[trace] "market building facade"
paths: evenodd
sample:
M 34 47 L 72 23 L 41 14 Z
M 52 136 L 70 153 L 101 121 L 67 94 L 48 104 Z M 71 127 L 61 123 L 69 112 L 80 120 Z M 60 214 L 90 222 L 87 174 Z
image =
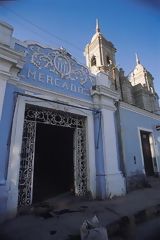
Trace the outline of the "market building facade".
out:
M 1 183 L 0 189 L 1 195 L 1 212 L 10 216 L 15 215 L 18 209 L 24 206 L 30 205 L 43 200 L 49 197 L 53 197 L 64 192 L 70 191 L 79 196 L 84 196 L 89 194 L 93 198 L 98 198 L 102 199 L 116 195 L 121 195 L 125 194 L 125 180 L 119 168 L 116 134 L 114 121 L 115 103 L 118 99 L 118 94 L 107 87 L 104 81 L 104 76 L 108 82 L 108 79 L 105 74 L 100 73 L 96 76 L 92 75 L 87 68 L 77 63 L 65 49 L 52 49 L 33 42 L 23 43 L 17 40 L 12 37 L 13 28 L 9 24 L 1 23 L 0 28 L 5 34 L 5 39 L 1 43 L 1 50 L 4 54 L 1 58 L 1 144 L 0 152 L 1 160 L 1 173 L 0 177 Z M 112 134 L 112 139 L 107 138 Z
M 76 62 L 64 48 L 53 49 L 34 42 L 21 42 L 13 37 L 13 27 L 1 21 L 0 26 L 0 53 L 0 132 L 1 136 L 0 149 L 0 209 L 1 219 L 14 216 L 20 208 L 32 205 L 66 192 L 70 192 L 78 196 L 89 196 L 95 199 L 105 199 L 126 194 L 126 189 L 132 189 L 134 184 L 142 181 L 146 176 L 159 175 L 160 163 L 159 155 L 160 151 L 159 140 L 159 132 L 155 129 L 160 123 L 160 118 L 158 114 L 158 96 L 153 87 L 153 81 L 148 81 L 147 90 L 143 83 L 136 82 L 135 86 L 124 75 L 122 70 L 117 69 L 115 59 L 116 50 L 112 43 L 106 40 L 101 33 L 97 22 L 96 32 L 91 41 L 87 46 L 85 51 L 88 68 Z M 148 103 L 147 98 L 152 98 L 152 105 Z M 134 78 L 140 77 L 135 71 Z M 139 91 L 143 98 L 139 97 Z

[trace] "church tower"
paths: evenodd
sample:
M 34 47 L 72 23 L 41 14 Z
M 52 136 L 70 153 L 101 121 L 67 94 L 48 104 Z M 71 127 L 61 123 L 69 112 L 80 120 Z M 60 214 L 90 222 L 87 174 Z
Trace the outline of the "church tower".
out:
M 115 55 L 116 49 L 112 43 L 105 38 L 101 32 L 98 20 L 96 20 L 96 31 L 91 40 L 91 42 L 86 45 L 85 50 L 86 64 L 92 73 L 96 75 L 100 72 L 104 72 L 107 76 L 110 83 L 110 88 L 119 92 L 121 102 L 122 101 L 134 105 L 140 108 L 151 112 L 155 112 L 155 113 L 159 111 L 159 106 L 158 102 L 159 98 L 154 88 L 153 77 L 149 71 L 141 64 L 136 53 L 136 65 L 133 71 L 130 75 L 130 77 L 124 75 L 123 69 L 118 69 L 116 65 Z
M 155 112 L 155 113 L 159 112 L 159 106 L 158 102 L 159 98 L 156 92 L 155 93 L 154 85 L 153 81 L 154 79 L 150 72 L 142 65 L 136 53 L 136 65 L 133 71 L 130 76 L 130 79 L 129 79 L 132 85 L 134 94 L 135 102 L 137 106 L 143 109 L 147 110 L 151 112 Z
M 111 42 L 106 39 L 105 39 L 100 30 L 98 19 L 96 21 L 96 31 L 92 38 L 90 43 L 86 45 L 85 51 L 86 63 L 89 68 L 93 74 L 95 74 L 100 71 L 102 71 L 107 72 L 111 79 L 113 76 L 113 71 L 112 71 L 116 64 L 115 57 L 116 48 L 114 46 Z
M 153 77 L 150 72 L 146 70 L 142 64 L 141 65 L 140 60 L 137 54 L 136 55 L 136 65 L 133 71 L 130 76 L 130 81 L 132 85 L 133 86 L 137 86 L 135 85 L 141 84 L 141 86 L 142 86 L 148 91 L 154 94 L 155 94 L 154 86 L 153 81 L 154 78 Z

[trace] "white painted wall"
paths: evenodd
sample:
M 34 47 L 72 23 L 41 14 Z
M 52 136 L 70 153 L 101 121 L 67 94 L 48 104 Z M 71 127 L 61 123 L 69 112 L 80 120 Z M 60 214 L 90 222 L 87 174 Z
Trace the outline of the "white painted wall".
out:
M 13 31 L 13 27 L 10 25 L 4 22 L 0 22 L 0 42 L 6 45 L 10 46 L 11 42 L 12 35 Z
M 0 120 L 1 120 L 3 105 L 4 99 L 6 87 L 6 80 L 1 79 L 1 75 L 0 78 Z

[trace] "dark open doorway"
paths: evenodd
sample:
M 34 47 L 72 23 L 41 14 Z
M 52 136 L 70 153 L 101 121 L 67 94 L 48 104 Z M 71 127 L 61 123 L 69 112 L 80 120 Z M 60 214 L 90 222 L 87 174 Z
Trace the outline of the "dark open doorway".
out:
M 153 162 L 152 160 L 151 149 L 150 140 L 149 142 L 150 133 L 145 131 L 141 131 L 140 134 L 141 132 L 142 151 L 143 150 L 144 165 L 146 174 L 148 176 L 153 176 L 154 174 Z
M 37 123 L 36 135 L 35 154 L 34 168 L 33 189 L 33 198 L 32 202 L 34 203 L 42 201 L 46 199 L 68 191 L 74 191 L 74 174 L 73 151 L 73 140 L 74 128 L 62 127 L 45 124 L 41 123 Z

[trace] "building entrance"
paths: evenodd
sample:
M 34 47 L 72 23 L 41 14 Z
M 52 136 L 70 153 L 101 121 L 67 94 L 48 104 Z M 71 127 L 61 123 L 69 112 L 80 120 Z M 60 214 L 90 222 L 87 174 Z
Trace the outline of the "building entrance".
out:
M 74 192 L 74 175 L 73 152 L 73 140 L 74 128 L 61 127 L 57 126 L 47 125 L 49 124 L 38 123 L 36 130 L 35 155 L 34 165 L 33 186 L 33 203 L 41 201 L 54 196 L 58 194 L 70 191 Z
M 87 191 L 87 167 L 86 144 L 86 129 L 85 125 L 86 119 L 85 117 L 69 113 L 27 104 L 25 111 L 25 115 L 23 131 L 22 146 L 19 176 L 18 195 L 18 207 L 29 205 L 46 199 L 67 191 L 72 191 L 78 196 L 84 196 Z
M 141 131 L 141 140 L 143 153 L 144 163 L 145 171 L 147 176 L 153 176 L 154 174 L 153 161 L 151 151 L 150 137 L 150 133 L 145 131 Z

